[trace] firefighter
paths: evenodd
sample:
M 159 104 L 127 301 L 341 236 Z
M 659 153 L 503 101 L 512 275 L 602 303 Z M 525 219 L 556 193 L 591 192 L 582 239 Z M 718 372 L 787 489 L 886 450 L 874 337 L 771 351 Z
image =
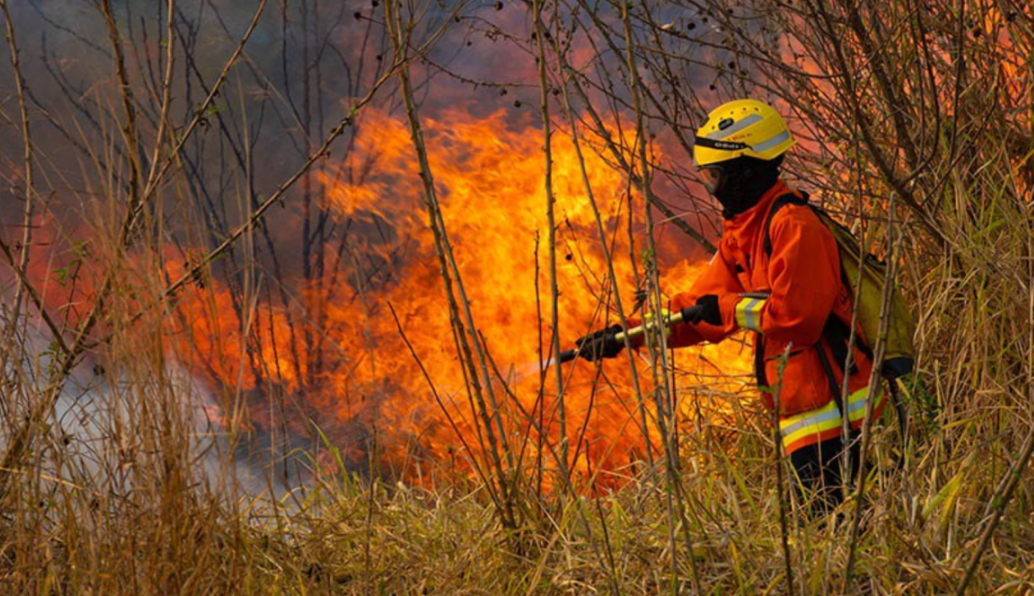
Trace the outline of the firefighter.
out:
M 865 411 L 872 361 L 868 351 L 854 345 L 851 359 L 847 358 L 852 310 L 851 295 L 842 280 L 837 244 L 830 231 L 807 205 L 785 202 L 770 214 L 775 199 L 797 193 L 779 178 L 784 154 L 796 143 L 780 114 L 761 101 L 745 99 L 729 102 L 712 111 L 696 135 L 693 158 L 708 191 L 722 205 L 723 231 L 717 253 L 691 288 L 671 298 L 670 312 L 697 304 L 693 320 L 673 326 L 667 345 L 677 347 L 719 342 L 743 328 L 754 333 L 755 371 L 761 396 L 769 410 L 774 407 L 773 387 L 779 384 L 778 416 L 782 446 L 796 473 L 798 495 L 808 500 L 811 512 L 833 510 L 843 499 L 843 414 L 849 416 L 850 477 L 854 477 L 859 461 L 859 437 Z M 626 345 L 614 337 L 623 328 L 613 326 L 579 339 L 578 355 L 590 360 L 616 357 Z M 878 417 L 884 401 L 878 387 L 874 415 Z M 848 377 L 846 396 L 841 394 L 846 364 Z

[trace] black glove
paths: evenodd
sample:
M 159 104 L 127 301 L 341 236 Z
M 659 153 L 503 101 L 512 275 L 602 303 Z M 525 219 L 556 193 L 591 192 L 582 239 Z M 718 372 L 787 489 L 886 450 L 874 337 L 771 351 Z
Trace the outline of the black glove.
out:
M 702 322 L 717 326 L 722 326 L 722 319 L 717 295 L 709 294 L 699 297 L 696 303 L 696 307 L 691 309 L 686 309 L 691 316 L 686 320 L 693 324 L 698 324 Z
M 592 362 L 604 358 L 613 358 L 620 354 L 625 347 L 625 342 L 616 340 L 616 334 L 622 332 L 623 328 L 619 323 L 580 338 L 575 342 L 578 347 L 577 356 Z

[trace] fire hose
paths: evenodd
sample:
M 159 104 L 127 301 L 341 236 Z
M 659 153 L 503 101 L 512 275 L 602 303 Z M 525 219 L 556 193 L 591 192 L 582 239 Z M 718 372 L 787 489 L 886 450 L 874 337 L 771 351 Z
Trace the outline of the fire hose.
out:
M 666 327 L 671 327 L 677 324 L 692 320 L 702 314 L 703 307 L 699 305 L 695 305 L 686 307 L 677 312 L 671 313 L 660 321 Z M 619 342 L 623 342 L 627 339 L 633 339 L 641 336 L 658 326 L 657 322 L 650 321 L 615 334 L 615 340 Z M 574 360 L 578 355 L 580 347 L 563 351 L 559 355 L 559 363 L 565 363 Z

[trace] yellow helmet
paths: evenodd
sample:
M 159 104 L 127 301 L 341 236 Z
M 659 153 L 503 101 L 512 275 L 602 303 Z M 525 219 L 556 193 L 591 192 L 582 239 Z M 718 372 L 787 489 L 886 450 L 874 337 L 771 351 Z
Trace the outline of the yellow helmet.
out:
M 742 99 L 723 104 L 710 113 L 706 122 L 697 132 L 693 152 L 695 165 L 701 168 L 727 161 L 743 156 L 747 156 L 767 161 L 780 156 L 794 145 L 795 141 L 780 114 L 770 106 L 757 100 Z

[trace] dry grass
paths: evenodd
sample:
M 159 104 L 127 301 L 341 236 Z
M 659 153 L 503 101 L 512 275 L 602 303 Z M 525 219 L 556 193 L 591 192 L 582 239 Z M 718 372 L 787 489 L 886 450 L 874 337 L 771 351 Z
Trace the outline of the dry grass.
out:
M 86 399 L 62 398 L 62 411 L 28 471 L 15 476 L 4 503 L 0 581 L 8 593 L 83 594 L 421 594 L 575 594 L 606 589 L 614 576 L 622 594 L 685 592 L 692 577 L 683 543 L 668 541 L 673 519 L 666 504 L 665 477 L 641 472 L 625 487 L 597 498 L 565 498 L 544 503 L 524 494 L 523 510 L 537 512 L 517 528 L 505 528 L 494 505 L 477 481 L 427 490 L 350 475 L 328 475 L 277 500 L 248 496 L 231 474 L 245 472 L 219 465 L 230 457 L 198 450 L 207 440 L 198 435 L 190 388 L 166 373 L 156 332 L 148 342 L 111 346 L 122 358 L 112 359 L 103 379 L 80 382 Z M 855 590 L 860 593 L 940 594 L 953 589 L 961 578 L 993 489 L 1012 456 L 1008 439 L 978 433 L 982 420 L 966 420 L 919 442 L 906 470 L 892 468 L 899 440 L 891 423 L 876 430 L 874 459 L 883 469 L 872 477 L 856 566 Z M 714 434 L 706 423 L 684 437 L 681 479 L 703 592 L 730 594 L 784 593 L 786 587 L 781 553 L 776 477 L 769 440 L 749 418 L 732 422 L 747 432 Z M 970 588 L 976 593 L 1023 593 L 1034 579 L 1034 555 L 1026 547 L 1034 537 L 1030 488 L 1021 485 Z M 849 534 L 845 523 L 806 522 L 794 512 L 789 541 L 797 593 L 824 594 L 840 590 Z M 11 394 L 30 401 L 33 387 L 10 384 Z M 682 564 L 673 578 L 668 563 L 674 543 Z

